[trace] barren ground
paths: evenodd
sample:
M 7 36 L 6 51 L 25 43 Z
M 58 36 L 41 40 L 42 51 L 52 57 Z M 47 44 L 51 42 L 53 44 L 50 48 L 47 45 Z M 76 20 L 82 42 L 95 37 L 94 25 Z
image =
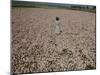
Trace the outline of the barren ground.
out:
M 95 69 L 96 67 L 96 46 L 95 48 L 96 40 L 95 36 L 96 34 L 95 30 L 96 28 L 95 22 L 96 16 L 95 18 L 95 13 L 91 13 L 87 12 L 63 9 L 53 9 L 33 8 L 12 8 L 12 14 L 11 37 L 12 37 L 11 40 L 12 45 L 11 50 L 11 72 L 14 73 L 31 73 L 44 72 L 65 71 L 78 70 L 82 70 Z M 60 21 L 63 29 L 61 34 L 57 35 L 54 33 L 53 26 L 55 22 L 54 21 L 56 16 L 60 17 Z

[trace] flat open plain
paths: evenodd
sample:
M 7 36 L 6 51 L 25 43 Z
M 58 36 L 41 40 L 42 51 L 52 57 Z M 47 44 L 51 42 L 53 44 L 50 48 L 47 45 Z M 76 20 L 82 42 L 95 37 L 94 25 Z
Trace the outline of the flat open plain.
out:
M 13 73 L 28 73 L 47 72 L 62 71 L 81 70 L 95 69 L 96 67 L 96 24 L 95 20 L 96 18 L 96 14 L 94 13 L 80 11 L 63 9 L 54 9 L 34 8 L 19 8 L 13 7 L 11 13 L 11 19 L 12 21 L 11 28 L 11 71 Z M 58 35 L 57 36 L 54 32 L 54 27 L 55 19 L 56 15 L 58 17 L 60 17 L 60 21 L 62 28 L 62 33 Z

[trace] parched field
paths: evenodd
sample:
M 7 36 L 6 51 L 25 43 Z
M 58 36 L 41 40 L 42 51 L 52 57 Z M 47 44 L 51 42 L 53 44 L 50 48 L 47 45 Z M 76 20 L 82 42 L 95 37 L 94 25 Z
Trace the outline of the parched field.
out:
M 11 72 L 14 73 L 21 73 L 19 74 L 28 73 L 48 72 L 61 71 L 67 71 L 80 70 L 84 70 L 95 69 L 96 67 L 96 24 L 95 20 L 96 18 L 96 14 L 94 13 L 80 11 L 60 9 L 54 9 L 34 8 L 12 8 L 11 15 L 12 24 L 11 25 L 11 46 Z M 59 17 L 60 19 L 60 23 L 62 27 L 62 33 L 58 35 L 54 32 L 55 17 Z

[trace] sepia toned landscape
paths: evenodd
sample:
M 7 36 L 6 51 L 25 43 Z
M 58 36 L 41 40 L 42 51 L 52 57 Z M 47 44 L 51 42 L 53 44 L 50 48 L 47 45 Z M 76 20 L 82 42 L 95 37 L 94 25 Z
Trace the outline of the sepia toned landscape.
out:
M 13 7 L 11 13 L 11 57 L 11 73 L 14 74 L 36 73 L 47 72 L 66 71 L 86 70 L 96 69 L 96 21 L 96 14 L 91 12 L 86 12 L 77 10 L 63 9 L 56 9 L 36 8 L 29 8 L 17 7 Z M 59 17 L 60 24 L 62 28 L 62 32 L 59 35 L 54 32 L 55 17 Z

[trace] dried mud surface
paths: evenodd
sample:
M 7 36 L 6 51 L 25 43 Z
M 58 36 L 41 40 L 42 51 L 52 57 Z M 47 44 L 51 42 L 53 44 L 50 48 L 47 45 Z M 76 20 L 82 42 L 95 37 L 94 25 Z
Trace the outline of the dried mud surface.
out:
M 25 73 L 29 73 L 48 72 L 63 71 L 80 70 L 84 70 L 95 69 L 96 67 L 96 46 L 95 48 L 96 40 L 95 36 L 96 34 L 95 30 L 96 28 L 95 22 L 96 16 L 95 18 L 95 13 L 92 13 L 80 11 L 71 10 L 57 9 L 53 9 L 33 8 L 12 8 L 11 21 L 12 19 L 11 30 L 11 72 L 14 73 L 22 74 Z M 62 26 L 62 33 L 58 35 L 55 34 L 53 29 L 54 29 L 55 17 L 57 16 L 60 17 L 60 22 Z

